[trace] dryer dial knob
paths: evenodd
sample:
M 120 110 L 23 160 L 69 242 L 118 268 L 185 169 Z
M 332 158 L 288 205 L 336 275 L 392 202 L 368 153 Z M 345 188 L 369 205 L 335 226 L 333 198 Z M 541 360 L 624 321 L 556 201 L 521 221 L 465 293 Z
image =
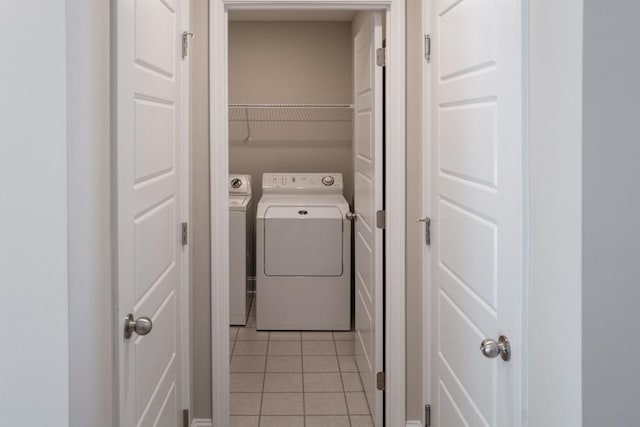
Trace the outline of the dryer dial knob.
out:
M 335 181 L 333 177 L 331 176 L 326 176 L 322 178 L 322 183 L 326 186 L 331 186 L 333 185 Z

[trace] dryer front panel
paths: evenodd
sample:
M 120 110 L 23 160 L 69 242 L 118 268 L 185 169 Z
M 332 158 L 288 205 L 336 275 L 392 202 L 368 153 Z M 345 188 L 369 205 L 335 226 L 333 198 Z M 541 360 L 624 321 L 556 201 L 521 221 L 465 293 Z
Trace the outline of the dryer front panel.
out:
M 341 212 L 337 207 L 315 206 L 294 207 L 290 206 L 276 206 L 268 208 L 265 215 L 264 226 L 264 260 L 265 276 L 303 276 L 337 277 L 343 275 L 343 220 Z

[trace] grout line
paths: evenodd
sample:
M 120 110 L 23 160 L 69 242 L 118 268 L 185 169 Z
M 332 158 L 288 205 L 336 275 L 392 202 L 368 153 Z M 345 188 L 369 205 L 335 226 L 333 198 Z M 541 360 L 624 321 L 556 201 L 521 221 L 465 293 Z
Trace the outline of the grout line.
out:
M 348 404 L 346 397 L 346 392 L 340 366 L 336 340 L 335 339 L 335 335 L 332 334 L 333 340 L 334 348 L 336 352 L 336 357 L 338 364 L 338 373 L 340 380 L 343 392 L 343 397 L 347 414 L 347 420 L 349 424 L 350 427 L 352 427 L 350 414 Z
M 305 405 L 306 401 L 305 394 L 305 389 L 304 380 L 305 376 L 304 363 L 304 359 L 302 339 L 302 334 L 300 331 L 300 339 L 301 361 L 301 370 L 302 388 L 303 420 L 303 427 L 306 427 L 306 409 Z
M 267 337 L 267 346 L 264 365 L 263 374 L 263 380 L 262 391 L 260 397 L 261 402 L 258 417 L 258 427 L 260 426 L 262 418 L 263 406 L 266 381 L 267 370 L 268 358 L 268 354 L 270 343 L 270 333 Z M 255 296 L 252 300 L 252 307 L 255 300 Z

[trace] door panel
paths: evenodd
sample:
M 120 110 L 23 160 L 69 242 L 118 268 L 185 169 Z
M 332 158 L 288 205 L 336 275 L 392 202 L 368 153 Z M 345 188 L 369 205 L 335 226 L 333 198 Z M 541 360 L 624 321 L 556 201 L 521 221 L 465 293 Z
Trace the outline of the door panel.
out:
M 376 373 L 383 370 L 382 349 L 383 342 L 382 305 L 382 269 L 383 261 L 382 230 L 377 228 L 375 223 L 376 211 L 383 209 L 382 142 L 382 69 L 376 65 L 376 48 L 382 47 L 382 37 L 381 14 L 370 13 L 359 13 L 354 21 L 354 75 L 355 101 L 354 124 L 355 158 L 355 186 L 354 199 L 357 218 L 355 222 L 355 262 L 356 360 L 368 403 L 376 426 L 382 426 L 382 392 L 376 390 Z
M 439 58 L 440 62 L 439 70 L 441 79 L 446 80 L 462 74 L 466 74 L 482 67 L 495 64 L 495 56 L 494 47 L 496 42 L 494 21 L 496 17 L 496 1 L 480 0 L 464 0 L 439 15 L 438 40 L 441 54 Z
M 135 100 L 136 145 L 135 149 L 136 153 L 135 175 L 136 183 L 142 182 L 152 177 L 172 172 L 174 167 L 175 141 L 173 137 L 175 133 L 175 110 L 173 106 L 156 103 L 143 100 Z
M 432 364 L 433 420 L 435 426 L 479 425 L 512 427 L 521 425 L 520 410 L 521 389 L 520 326 L 519 316 L 522 294 L 522 206 L 523 202 L 521 26 L 521 5 L 520 1 L 480 0 L 440 1 L 435 2 L 435 14 L 431 17 L 432 37 L 431 87 L 432 117 L 430 153 L 432 224 L 431 271 L 432 295 Z M 502 334 L 511 340 L 512 356 L 510 361 L 486 358 L 480 351 L 480 343 L 486 338 L 498 339 Z
M 116 26 L 117 41 L 116 150 L 115 162 L 117 222 L 117 247 L 119 386 L 120 425 L 124 427 L 135 426 L 177 426 L 181 419 L 178 398 L 181 392 L 178 377 L 180 362 L 178 349 L 181 241 L 179 219 L 178 145 L 179 53 L 178 13 L 181 1 L 151 0 L 118 0 Z M 124 319 L 130 312 L 136 320 L 144 315 L 152 319 L 153 327 L 149 334 L 142 336 L 134 333 L 129 340 L 123 337 Z

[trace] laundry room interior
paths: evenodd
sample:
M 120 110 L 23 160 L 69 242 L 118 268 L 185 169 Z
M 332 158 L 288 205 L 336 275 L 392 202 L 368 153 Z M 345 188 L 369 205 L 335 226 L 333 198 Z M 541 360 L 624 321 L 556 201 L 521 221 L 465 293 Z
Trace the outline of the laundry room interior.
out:
M 259 416 L 260 425 L 288 425 L 303 419 L 328 425 L 373 424 L 356 357 L 354 269 L 354 137 L 354 20 L 376 20 L 381 38 L 383 15 L 346 10 L 322 11 L 269 11 L 229 10 L 228 37 L 229 214 L 230 412 L 233 425 Z M 360 78 L 372 82 L 370 69 L 361 70 Z M 382 130 L 380 111 L 377 126 Z
M 351 204 L 353 199 L 353 136 L 352 113 L 353 96 L 352 81 L 352 38 L 350 21 L 323 22 L 279 21 L 246 21 L 248 12 L 230 12 L 229 34 L 229 174 L 250 175 L 254 210 L 249 227 L 254 230 L 255 208 L 262 195 L 262 174 L 267 173 L 341 173 L 344 180 L 344 197 Z M 249 277 L 255 277 L 255 263 L 251 262 Z M 250 283 L 250 289 L 255 290 L 254 283 Z M 267 13 L 261 12 L 254 20 Z

